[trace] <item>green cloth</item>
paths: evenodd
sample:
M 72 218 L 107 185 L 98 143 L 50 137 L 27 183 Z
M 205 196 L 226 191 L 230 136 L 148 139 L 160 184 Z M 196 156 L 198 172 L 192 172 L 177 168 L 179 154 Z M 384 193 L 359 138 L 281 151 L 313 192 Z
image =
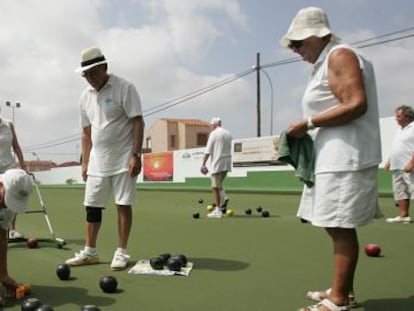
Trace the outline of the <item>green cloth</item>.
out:
M 313 142 L 312 138 L 307 134 L 300 138 L 293 137 L 287 135 L 286 131 L 283 131 L 279 137 L 279 141 L 278 160 L 285 162 L 291 165 L 295 168 L 295 175 L 303 182 L 309 187 L 313 187 L 315 179 L 314 176 L 315 156 Z

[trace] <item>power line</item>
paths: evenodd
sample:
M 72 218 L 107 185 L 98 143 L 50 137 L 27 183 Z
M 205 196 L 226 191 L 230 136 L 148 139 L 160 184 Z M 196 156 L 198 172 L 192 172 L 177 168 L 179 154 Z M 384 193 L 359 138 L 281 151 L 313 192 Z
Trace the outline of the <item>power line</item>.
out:
M 199 90 L 195 91 L 192 92 L 184 96 L 179 97 L 177 101 L 173 102 L 174 101 L 169 101 L 165 103 L 158 106 L 158 110 L 156 107 L 151 108 L 151 109 L 157 109 L 151 112 L 146 114 L 143 116 L 148 116 L 170 108 L 177 105 L 185 102 L 196 97 L 200 96 L 204 94 L 212 91 L 220 87 L 230 83 L 247 75 L 250 74 L 255 71 L 254 69 L 250 69 L 246 71 L 238 74 L 214 84 Z
M 216 89 L 257 71 L 253 68 L 234 75 L 230 77 L 212 84 L 203 88 L 198 89 L 187 94 L 169 100 L 161 104 L 143 110 L 145 116 L 149 116 L 168 109 L 197 97 L 201 96 Z M 368 42 L 414 30 L 414 27 L 409 27 L 403 29 L 362 40 L 350 43 L 358 48 L 365 48 L 402 40 L 414 37 L 414 34 L 410 34 L 371 43 Z M 46 149 L 73 142 L 80 139 L 80 135 L 78 134 L 35 145 L 24 148 L 23 152 L 28 152 L 34 150 Z M 266 68 L 285 65 L 302 61 L 301 57 L 292 57 L 279 61 L 266 64 L 259 66 L 262 68 Z

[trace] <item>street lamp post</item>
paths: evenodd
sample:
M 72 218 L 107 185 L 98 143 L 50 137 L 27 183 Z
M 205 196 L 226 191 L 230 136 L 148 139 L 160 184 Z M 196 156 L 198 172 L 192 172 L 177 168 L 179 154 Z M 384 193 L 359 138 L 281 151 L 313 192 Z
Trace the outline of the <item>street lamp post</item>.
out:
M 15 110 L 16 108 L 20 108 L 21 106 L 22 105 L 18 102 L 14 104 L 13 105 L 10 101 L 6 101 L 5 103 L 7 107 L 11 108 L 12 110 L 12 120 L 14 125 L 15 121 Z
M 271 79 L 269 75 L 266 70 L 262 67 L 260 69 L 265 75 L 269 83 L 270 87 L 271 104 L 270 107 L 270 135 L 273 135 L 273 127 L 274 107 L 273 84 Z

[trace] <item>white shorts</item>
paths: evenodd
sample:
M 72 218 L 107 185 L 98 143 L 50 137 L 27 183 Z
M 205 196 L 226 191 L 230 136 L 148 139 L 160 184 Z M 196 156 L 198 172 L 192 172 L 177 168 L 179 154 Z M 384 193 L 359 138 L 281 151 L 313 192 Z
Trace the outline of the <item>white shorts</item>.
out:
M 401 170 L 397 170 L 392 172 L 392 183 L 394 198 L 395 201 L 410 199 L 414 199 L 414 172 L 407 173 Z
M 378 205 L 377 175 L 378 167 L 373 167 L 359 171 L 343 172 L 315 174 L 315 184 L 311 189 L 305 186 L 302 196 L 297 216 L 310 222 L 315 226 L 327 228 L 354 228 L 365 225 L 371 222 L 376 218 L 383 217 Z
M 113 194 L 116 205 L 132 205 L 136 203 L 137 192 L 136 185 L 137 177 L 130 177 L 129 172 L 124 172 L 116 175 L 105 177 L 88 176 L 87 178 L 85 191 L 84 202 L 85 206 L 104 208 Z

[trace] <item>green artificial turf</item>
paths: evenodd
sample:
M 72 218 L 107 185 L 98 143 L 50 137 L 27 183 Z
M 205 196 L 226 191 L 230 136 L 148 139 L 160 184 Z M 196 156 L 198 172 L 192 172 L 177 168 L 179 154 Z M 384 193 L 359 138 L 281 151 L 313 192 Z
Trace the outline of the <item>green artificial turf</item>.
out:
M 71 280 L 61 281 L 56 277 L 55 268 L 83 246 L 84 238 L 85 217 L 82 204 L 83 189 L 60 188 L 40 188 L 56 237 L 65 239 L 67 246 L 59 250 L 54 243 L 41 242 L 39 248 L 29 249 L 22 243 L 9 244 L 9 272 L 19 282 L 32 284 L 31 297 L 36 297 L 58 310 L 79 310 L 84 304 L 96 304 L 103 310 L 190 311 L 238 311 L 295 310 L 310 303 L 305 297 L 307 290 L 323 289 L 329 286 L 332 272 L 332 257 L 331 242 L 323 230 L 301 223 L 295 216 L 299 195 L 293 195 L 228 193 L 230 200 L 229 207 L 235 211 L 235 216 L 208 220 L 206 206 L 212 202 L 210 192 L 139 191 L 139 203 L 134 208 L 134 224 L 128 249 L 133 262 L 167 252 L 174 254 L 183 252 L 195 266 L 189 277 L 178 276 L 130 275 L 125 271 L 111 273 L 109 266 L 117 241 L 116 212 L 112 204 L 106 209 L 98 244 L 98 249 L 102 263 L 98 265 L 71 268 Z M 363 306 L 354 310 L 381 311 L 399 311 L 414 310 L 413 281 L 414 224 L 387 224 L 383 219 L 359 230 L 361 250 L 356 279 L 356 296 Z M 51 238 L 43 212 L 18 216 L 18 229 L 28 236 L 43 238 Z M 103 293 L 99 287 L 99 279 L 105 275 L 114 275 L 119 281 L 119 292 L 112 294 Z M 366 243 L 377 243 L 381 245 L 383 256 L 376 258 L 367 257 L 362 250 Z M 393 216 L 397 213 L 391 198 L 381 198 L 380 202 L 386 215 Z M 20 310 L 20 301 L 8 300 L 6 310 Z M 270 212 L 270 218 L 262 218 L 255 208 L 259 205 Z M 32 210 L 40 207 L 38 198 L 34 194 L 31 199 Z M 252 216 L 244 215 L 245 208 L 252 208 Z M 192 219 L 193 212 L 200 212 L 200 219 Z M 197 203 L 200 198 L 204 200 L 203 204 Z

